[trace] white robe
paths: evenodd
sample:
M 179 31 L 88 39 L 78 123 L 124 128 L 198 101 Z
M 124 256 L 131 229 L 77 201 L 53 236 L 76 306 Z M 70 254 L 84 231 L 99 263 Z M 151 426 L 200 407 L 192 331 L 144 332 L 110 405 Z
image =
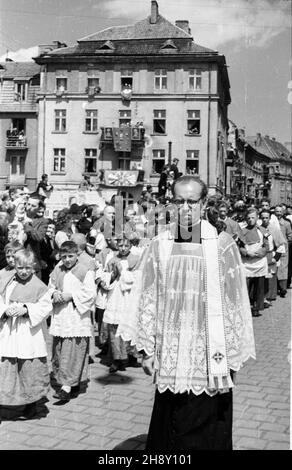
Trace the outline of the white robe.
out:
M 47 357 L 47 351 L 46 341 L 47 333 L 47 326 L 45 320 L 50 314 L 52 310 L 51 294 L 47 291 L 36 303 L 24 302 L 28 310 L 29 318 L 17 317 L 19 318 L 9 318 L 6 320 L 0 320 L 0 356 L 5 357 L 15 357 L 21 359 L 30 359 L 42 357 Z M 8 286 L 6 290 L 5 297 L 0 296 L 0 317 L 2 317 L 7 307 L 11 304 L 10 299 L 12 293 L 18 282 L 13 280 Z
M 93 335 L 93 331 L 91 319 L 91 311 L 94 307 L 96 292 L 95 280 L 93 271 L 88 271 L 85 276 L 83 282 L 76 277 L 70 270 L 64 276 L 62 292 L 71 293 L 73 297 L 72 300 L 63 304 L 54 304 L 54 306 L 49 333 L 54 336 L 65 337 L 89 337 Z M 51 276 L 49 284 L 49 287 L 51 294 L 56 288 Z

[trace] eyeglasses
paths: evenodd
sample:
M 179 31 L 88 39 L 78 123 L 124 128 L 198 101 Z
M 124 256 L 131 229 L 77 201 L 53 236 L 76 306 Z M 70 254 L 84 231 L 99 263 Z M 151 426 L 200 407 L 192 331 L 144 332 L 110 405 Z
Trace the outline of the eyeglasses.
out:
M 180 207 L 187 203 L 188 207 L 191 208 L 192 208 L 198 205 L 201 200 L 202 199 L 197 200 L 191 199 L 174 199 L 173 198 L 172 203 Z

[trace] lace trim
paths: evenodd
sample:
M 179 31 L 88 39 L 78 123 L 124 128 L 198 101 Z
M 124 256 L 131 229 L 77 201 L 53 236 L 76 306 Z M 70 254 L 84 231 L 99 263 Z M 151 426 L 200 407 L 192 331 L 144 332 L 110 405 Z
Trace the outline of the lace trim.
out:
M 213 396 L 220 392 L 217 390 L 211 390 L 206 387 L 189 386 L 185 386 L 175 387 L 174 385 L 166 384 L 156 384 L 158 391 L 162 393 L 168 390 L 174 394 L 187 392 L 188 393 L 192 392 L 194 395 L 198 396 L 202 394 L 202 393 L 206 393 L 207 395 L 212 396 Z
M 91 337 L 93 336 L 93 332 L 92 334 L 69 334 L 56 334 L 50 333 L 51 336 L 63 338 L 84 338 Z

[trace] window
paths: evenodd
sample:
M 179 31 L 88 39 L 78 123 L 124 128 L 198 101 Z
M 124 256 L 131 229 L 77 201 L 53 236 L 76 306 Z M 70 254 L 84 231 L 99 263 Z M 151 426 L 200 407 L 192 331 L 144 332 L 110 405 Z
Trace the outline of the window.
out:
M 61 109 L 59 110 L 55 110 L 55 132 L 66 132 L 66 110 Z
M 189 71 L 189 89 L 192 90 L 201 90 L 202 82 L 202 74 L 201 70 L 195 69 L 193 69 Z
M 65 171 L 65 149 L 63 148 L 55 148 L 54 150 L 54 154 L 53 171 L 56 172 L 64 173 Z
M 97 91 L 99 87 L 99 78 L 97 77 L 88 77 L 87 90 L 87 92 L 97 92 Z
M 16 82 L 15 85 L 15 101 L 25 101 L 26 99 L 27 90 L 26 83 L 22 82 Z
M 98 115 L 98 111 L 96 110 L 86 110 L 85 129 L 86 132 L 97 132 L 98 126 L 98 121 L 97 117 Z
M 154 110 L 153 130 L 153 133 L 156 134 L 165 134 L 166 132 L 166 110 Z
M 12 177 L 17 177 L 23 175 L 25 175 L 25 157 L 23 156 L 13 156 L 11 157 L 10 166 L 10 173 Z
M 85 149 L 85 172 L 88 173 L 96 173 L 97 163 L 97 149 Z
M 163 149 L 153 149 L 152 166 L 152 173 L 161 173 L 165 164 L 165 150 Z
M 133 71 L 127 70 L 121 70 L 121 89 L 128 88 L 132 89 L 133 85 Z
M 187 130 L 188 134 L 200 134 L 200 111 L 198 110 L 188 110 L 187 113 Z
M 120 170 L 130 170 L 130 165 L 131 161 L 130 158 L 124 157 L 124 152 L 120 152 L 120 154 L 118 162 L 118 166 Z
M 186 174 L 199 174 L 199 150 L 187 150 L 186 153 Z
M 33 76 L 31 80 L 31 85 L 34 86 L 40 86 L 40 74 L 36 74 L 38 75 Z
M 167 71 L 164 69 L 158 69 L 160 70 L 155 70 L 154 84 L 154 88 L 157 90 L 167 89 Z
M 67 90 L 67 78 L 63 77 L 61 78 L 56 78 L 56 90 L 60 92 L 63 92 Z
M 120 110 L 119 113 L 119 127 L 130 127 L 131 125 L 131 110 Z
M 25 133 L 26 127 L 26 120 L 23 118 L 13 118 L 11 122 L 11 131 L 14 129 L 16 129 L 18 134 L 22 131 Z

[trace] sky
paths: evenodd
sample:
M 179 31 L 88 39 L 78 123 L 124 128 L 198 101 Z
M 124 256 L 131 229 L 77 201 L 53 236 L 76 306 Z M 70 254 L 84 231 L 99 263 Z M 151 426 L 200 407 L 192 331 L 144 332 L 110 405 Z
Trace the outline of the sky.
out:
M 229 118 L 240 128 L 244 128 L 247 135 L 254 135 L 259 132 L 263 135 L 268 135 L 283 143 L 292 141 L 291 129 L 292 125 L 292 59 L 291 14 L 292 0 L 158 0 L 160 14 L 173 23 L 178 19 L 189 20 L 192 33 L 195 43 L 215 50 L 225 55 L 231 87 L 232 102 L 229 108 Z M 37 45 L 59 40 L 73 46 L 78 39 L 111 26 L 132 24 L 149 16 L 151 0 L 0 0 L 0 61 L 4 61 L 7 54 L 12 59 L 18 61 L 28 60 L 37 55 Z

